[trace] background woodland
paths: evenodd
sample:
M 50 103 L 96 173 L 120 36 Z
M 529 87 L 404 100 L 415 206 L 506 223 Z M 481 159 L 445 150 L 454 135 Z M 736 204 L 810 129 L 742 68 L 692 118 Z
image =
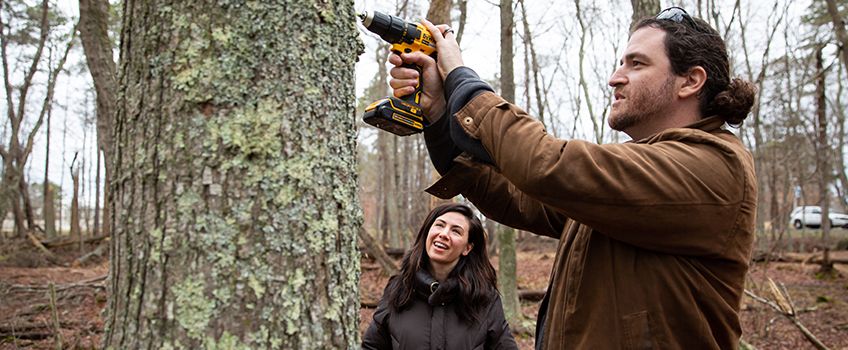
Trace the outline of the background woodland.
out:
M 85 264 L 86 260 L 139 251 L 181 257 L 175 251 L 150 249 L 150 239 L 184 242 L 193 249 L 210 250 L 193 258 L 211 263 L 193 273 L 203 273 L 220 285 L 251 285 L 257 297 L 235 307 L 274 303 L 257 291 L 275 289 L 244 276 L 274 272 L 292 279 L 349 287 L 359 282 L 356 263 L 335 276 L 303 276 L 303 269 L 354 257 L 354 250 L 374 259 L 384 278 L 397 268 L 397 256 L 407 249 L 428 211 L 439 202 L 422 190 L 439 177 L 431 165 L 421 136 L 399 137 L 366 126 L 360 119 L 365 106 L 389 94 L 387 57 L 390 47 L 357 23 L 355 12 L 380 11 L 413 21 L 427 18 L 455 29 L 466 63 L 496 90 L 545 124 L 547 131 L 558 138 L 589 140 L 598 143 L 624 142 L 628 137 L 609 128 L 605 122 L 614 96 L 607 80 L 617 67 L 632 21 L 658 13 L 663 7 L 683 6 L 689 13 L 707 21 L 726 39 L 734 75 L 755 83 L 760 92 L 751 114 L 741 128 L 733 129 L 755 156 L 760 196 L 757 216 L 757 261 L 798 260 L 818 266 L 814 274 L 845 276 L 841 251 L 848 247 L 845 228 L 795 229 L 789 224 L 789 213 L 797 205 L 820 205 L 825 211 L 848 212 L 848 174 L 845 167 L 845 83 L 848 81 L 848 3 L 844 0 L 775 1 L 552 1 L 501 0 L 500 2 L 451 0 L 418 1 L 357 0 L 296 7 L 289 4 L 225 1 L 208 5 L 207 13 L 225 10 L 229 23 L 218 26 L 202 10 L 173 2 L 2 0 L 0 31 L 6 103 L 0 129 L 0 218 L 5 218 L 0 242 L 8 247 L 35 245 L 52 265 Z M 484 218 L 492 253 L 496 255 L 507 314 L 518 336 L 531 333 L 533 317 L 523 308 L 532 297 L 519 290 L 521 244 L 533 238 Z M 787 293 L 763 273 L 752 278 L 752 303 L 767 306 L 794 323 L 798 319 Z M 328 231 L 357 232 L 325 243 L 306 238 L 272 242 L 277 251 L 291 252 L 284 264 L 253 248 L 224 248 L 228 241 L 236 246 L 251 247 L 277 231 L 282 237 L 329 237 Z M 179 289 L 150 271 L 161 269 L 165 276 L 177 270 L 140 257 L 135 268 L 145 267 L 151 282 L 139 284 L 111 276 L 109 288 L 148 288 L 161 282 L 160 290 Z M 185 293 L 215 294 L 212 303 L 220 308 L 229 298 L 197 288 L 188 271 L 172 275 Z M 345 330 L 344 336 L 315 339 L 328 347 L 355 344 L 357 329 Z M 8 248 L 0 253 L 8 261 L 39 263 L 27 249 Z M 221 229 L 231 235 L 193 243 L 194 235 Z M 319 260 L 307 260 L 298 244 L 319 250 Z M 320 322 L 283 326 L 295 333 L 294 329 L 320 328 Z M 232 204 L 246 198 L 266 198 L 254 206 Z M 190 326 L 178 338 L 198 342 Z M 213 121 L 194 132 L 198 115 Z M 258 266 L 239 264 L 247 256 L 263 261 Z M 344 301 L 341 310 L 358 309 L 359 301 Z M 71 259 L 50 252 L 73 247 Z M 175 183 L 151 192 L 149 183 Z M 129 38 L 157 37 L 159 41 L 140 43 Z M 185 227 L 188 237 L 167 230 L 174 227 Z M 799 328 L 812 345 L 817 335 Z M 222 263 L 236 262 L 229 271 L 217 270 Z M 216 340 L 226 339 L 229 330 L 213 333 Z M 282 219 L 265 213 L 284 212 L 292 215 Z M 179 222 L 179 216 L 191 212 L 191 222 Z M 195 188 L 199 198 L 184 206 Z M 139 327 L 113 320 L 113 327 Z M 844 335 L 848 319 L 835 327 Z M 108 335 L 115 345 L 121 331 Z M 219 141 L 205 141 L 205 135 L 220 137 Z M 222 66 L 206 66 L 210 57 Z M 232 106 L 253 106 L 246 112 Z M 303 229 L 288 230 L 284 222 Z M 244 332 L 263 332 L 246 326 Z

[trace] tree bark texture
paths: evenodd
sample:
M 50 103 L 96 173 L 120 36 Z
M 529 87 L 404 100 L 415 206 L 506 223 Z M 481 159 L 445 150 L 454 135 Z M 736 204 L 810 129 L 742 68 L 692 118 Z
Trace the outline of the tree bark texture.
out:
M 661 11 L 661 5 L 659 0 L 631 0 L 631 3 L 633 11 L 631 27 L 637 23 L 643 18 L 653 16 L 657 14 Z
M 430 4 L 426 18 L 433 23 L 438 24 L 451 24 L 451 18 L 450 14 L 453 6 L 453 0 L 431 0 Z
M 103 347 L 115 349 L 351 349 L 359 347 L 359 254 L 356 240 L 363 220 L 356 189 L 354 63 L 363 46 L 357 34 L 353 1 L 151 1 L 129 0 L 124 2 L 116 111 L 116 150 L 113 192 L 108 306 Z

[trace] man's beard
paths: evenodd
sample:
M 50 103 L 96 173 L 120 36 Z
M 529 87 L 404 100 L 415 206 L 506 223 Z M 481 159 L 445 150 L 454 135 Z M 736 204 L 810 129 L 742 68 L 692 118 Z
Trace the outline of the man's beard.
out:
M 657 115 L 665 108 L 669 105 L 672 95 L 675 78 L 675 74 L 669 74 L 668 77 L 658 89 L 654 91 L 648 91 L 644 88 L 635 88 L 625 99 L 626 106 L 624 111 L 618 111 L 617 116 L 615 111 L 611 114 L 608 123 L 611 128 L 618 131 L 624 131 L 636 125 L 643 123 L 647 120 Z

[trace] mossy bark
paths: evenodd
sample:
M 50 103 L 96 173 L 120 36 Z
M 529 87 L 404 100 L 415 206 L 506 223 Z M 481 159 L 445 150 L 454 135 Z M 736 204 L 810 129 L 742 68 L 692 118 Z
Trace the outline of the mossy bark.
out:
M 109 288 L 104 349 L 335 349 L 358 347 L 359 262 L 356 236 L 362 221 L 356 186 L 353 64 L 363 48 L 356 29 L 353 1 L 161 1 L 126 0 L 124 8 L 115 134 L 116 142 L 115 172 L 111 185 L 113 192 Z

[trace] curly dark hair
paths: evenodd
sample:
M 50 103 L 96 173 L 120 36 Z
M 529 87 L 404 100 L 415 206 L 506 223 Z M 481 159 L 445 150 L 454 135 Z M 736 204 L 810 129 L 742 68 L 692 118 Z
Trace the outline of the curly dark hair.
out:
M 680 75 L 688 73 L 693 67 L 700 66 L 706 71 L 707 79 L 698 95 L 700 109 L 702 117 L 721 115 L 729 125 L 740 126 L 748 115 L 755 101 L 757 90 L 754 84 L 738 78 L 731 79 L 729 61 L 725 42 L 715 30 L 706 22 L 698 18 L 692 18 L 696 26 L 692 26 L 690 22 L 685 21 L 677 22 L 669 19 L 644 18 L 630 29 L 631 36 L 636 30 L 646 27 L 652 27 L 660 29 L 666 32 L 664 42 L 666 53 L 670 60 L 673 73 Z
M 492 292 L 497 290 L 497 275 L 488 257 L 486 241 L 486 235 L 481 222 L 475 215 L 471 208 L 463 204 L 457 203 L 445 203 L 431 210 L 420 229 L 412 248 L 405 253 L 402 261 L 401 270 L 394 278 L 396 280 L 389 296 L 388 302 L 396 312 L 402 311 L 415 300 L 413 288 L 417 274 L 420 269 L 426 269 L 431 265 L 426 250 L 426 242 L 429 230 L 437 218 L 449 212 L 456 212 L 466 217 L 469 223 L 468 236 L 468 242 L 474 244 L 470 253 L 464 256 L 460 256 L 459 261 L 449 275 L 447 279 L 456 279 L 458 283 L 458 292 L 457 297 L 454 301 L 457 314 L 460 319 L 473 323 L 481 321 L 480 314 L 487 307 L 493 296 Z

